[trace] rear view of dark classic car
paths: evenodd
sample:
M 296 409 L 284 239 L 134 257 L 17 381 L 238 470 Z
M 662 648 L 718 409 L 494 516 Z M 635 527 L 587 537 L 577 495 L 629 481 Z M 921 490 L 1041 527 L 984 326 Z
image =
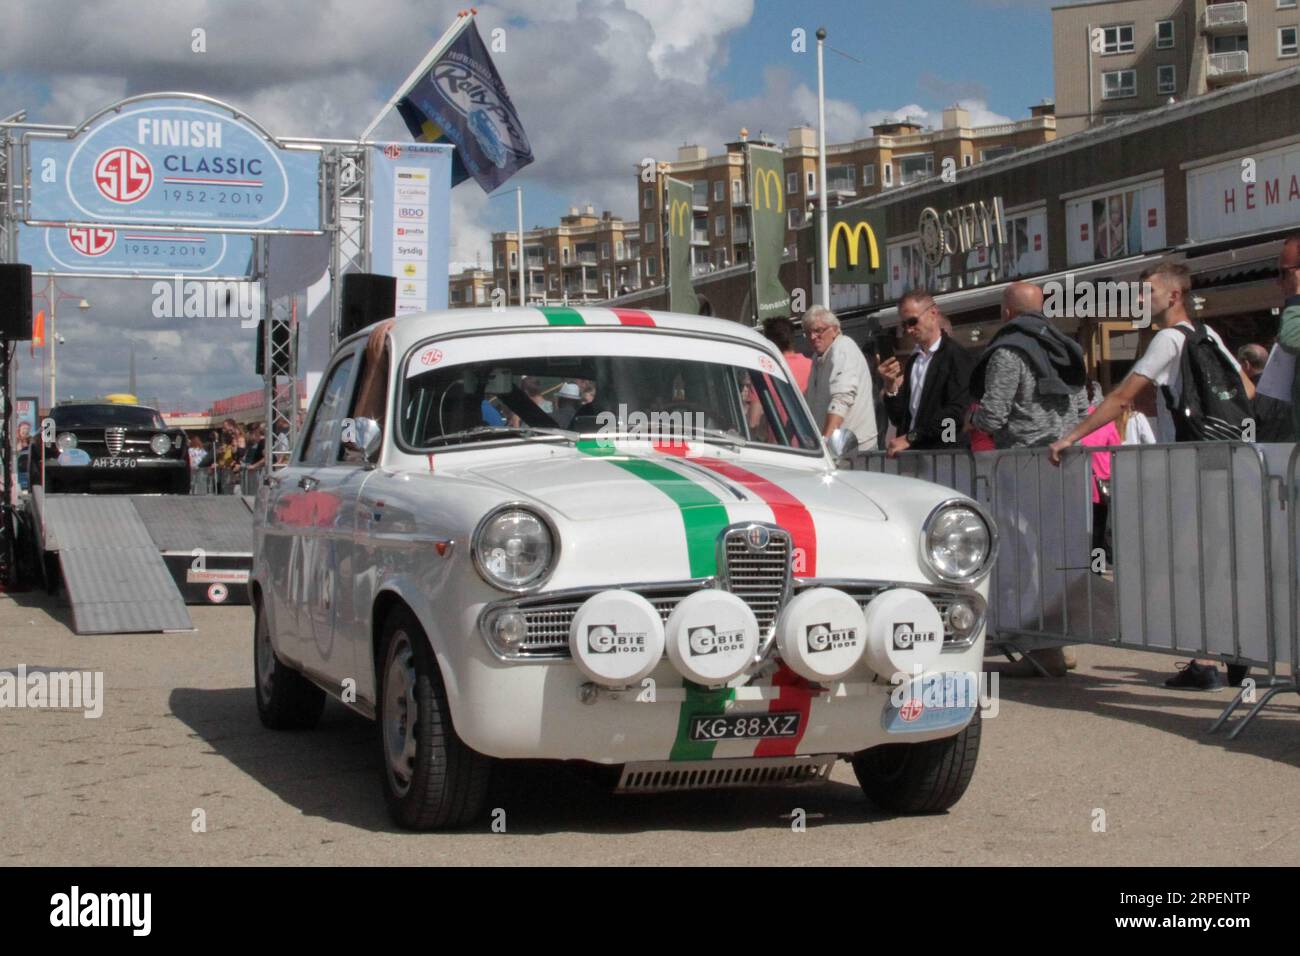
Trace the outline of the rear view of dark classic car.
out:
M 184 431 L 168 427 L 157 410 L 143 405 L 67 402 L 56 405 L 49 415 L 54 427 L 45 426 L 32 448 L 28 464 L 30 486 L 42 485 L 47 493 L 154 493 L 189 494 L 190 479 Z

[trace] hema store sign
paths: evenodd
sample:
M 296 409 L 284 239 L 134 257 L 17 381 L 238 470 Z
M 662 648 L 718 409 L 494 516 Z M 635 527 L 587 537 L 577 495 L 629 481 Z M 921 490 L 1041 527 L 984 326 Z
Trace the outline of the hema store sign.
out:
M 1242 155 L 1235 158 L 1189 170 L 1187 176 L 1189 238 L 1194 241 L 1218 239 L 1287 227 L 1300 222 L 1300 143 Z

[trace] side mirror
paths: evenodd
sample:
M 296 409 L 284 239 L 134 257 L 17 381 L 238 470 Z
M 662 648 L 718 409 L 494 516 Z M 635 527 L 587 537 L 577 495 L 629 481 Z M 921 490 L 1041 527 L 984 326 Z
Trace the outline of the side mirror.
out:
M 833 458 L 837 461 L 849 457 L 858 451 L 858 441 L 855 434 L 851 430 L 844 428 L 836 428 L 825 442 Z
M 345 450 L 359 454 L 368 465 L 374 465 L 378 459 L 382 444 L 382 431 L 378 422 L 371 418 L 359 417 L 352 420 L 349 427 L 345 427 L 342 444 Z

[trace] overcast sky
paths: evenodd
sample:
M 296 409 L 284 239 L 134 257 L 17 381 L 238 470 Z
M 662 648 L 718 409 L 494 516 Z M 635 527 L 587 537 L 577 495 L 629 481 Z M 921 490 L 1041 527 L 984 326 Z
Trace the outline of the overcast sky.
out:
M 526 225 L 552 225 L 568 206 L 588 203 L 634 218 L 633 165 L 645 156 L 671 160 L 682 143 L 700 143 L 714 153 L 742 127 L 784 141 L 787 127 L 816 120 L 814 29 L 825 24 L 832 44 L 857 60 L 831 54 L 827 61 L 828 135 L 833 142 L 864 135 L 885 115 L 913 114 L 937 126 L 941 108 L 960 100 L 980 123 L 1025 117 L 1030 104 L 1052 95 L 1050 9 L 1048 0 L 834 0 L 795 3 L 777 0 L 507 0 L 478 8 L 480 33 L 504 27 L 507 49 L 494 56 L 532 142 L 536 161 L 507 185 L 524 187 Z M 441 0 L 368 0 L 362 4 L 325 0 L 105 0 L 9 2 L 0 34 L 0 114 L 25 109 L 34 122 L 75 123 L 124 96 L 170 89 L 204 93 L 242 108 L 269 130 L 284 136 L 356 137 L 461 7 Z M 135 347 L 139 395 L 158 398 L 164 408 L 204 409 L 214 399 L 259 386 L 251 371 L 253 333 L 232 320 L 154 319 L 148 282 L 67 280 L 59 288 L 77 298 L 59 303 L 58 394 L 85 397 L 126 389 L 128 354 Z M 469 181 L 452 192 L 452 261 L 488 260 L 490 231 L 514 226 L 514 202 L 492 199 Z M 34 395 L 40 387 L 40 369 L 23 346 L 19 392 Z M 394 113 L 377 132 L 378 138 L 410 139 Z M 791 31 L 798 26 L 808 31 L 809 53 L 791 51 Z M 206 53 L 191 51 L 194 28 L 206 30 Z M 75 307 L 83 295 L 92 308 Z

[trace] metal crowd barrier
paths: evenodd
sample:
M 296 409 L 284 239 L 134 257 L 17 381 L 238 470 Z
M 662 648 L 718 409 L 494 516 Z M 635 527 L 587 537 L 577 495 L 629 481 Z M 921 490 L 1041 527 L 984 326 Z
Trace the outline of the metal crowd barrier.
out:
M 1065 454 L 1060 467 L 1052 466 L 1043 447 L 971 454 L 967 451 L 906 452 L 892 460 L 875 451 L 858 455 L 850 467 L 924 478 L 973 497 L 988 507 L 999 528 L 1000 553 L 989 583 L 989 644 L 1022 652 L 1035 646 L 1092 643 L 1247 665 L 1266 670 L 1270 686 L 1230 734 L 1235 738 L 1276 693 L 1298 689 L 1295 677 L 1300 651 L 1300 532 L 1296 527 L 1300 500 L 1300 446 L 1235 443 L 1192 443 L 1101 448 L 1076 446 Z M 1111 454 L 1110 510 L 1113 562 L 1093 551 L 1092 455 L 1098 452 Z M 1251 690 L 1243 687 L 1210 729 L 1219 729 Z M 1291 663 L 1291 680 L 1278 679 L 1278 664 Z

